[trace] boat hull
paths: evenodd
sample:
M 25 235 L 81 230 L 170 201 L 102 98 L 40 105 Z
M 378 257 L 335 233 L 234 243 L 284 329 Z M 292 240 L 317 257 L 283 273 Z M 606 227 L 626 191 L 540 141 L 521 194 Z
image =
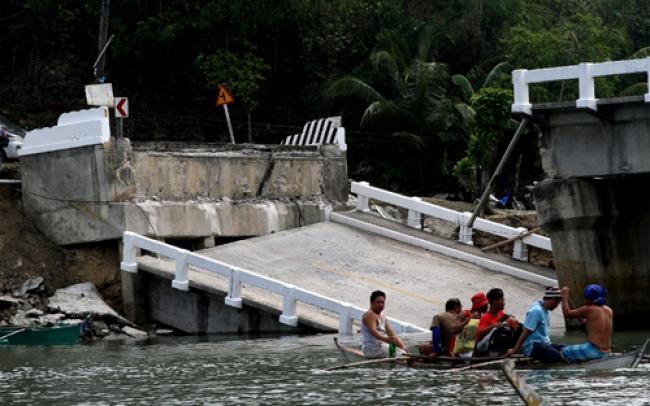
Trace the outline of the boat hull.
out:
M 77 343 L 80 335 L 80 327 L 77 323 L 73 325 L 58 325 L 47 327 L 8 327 L 0 328 L 0 345 L 71 345 Z
M 636 368 L 642 359 L 649 341 L 647 339 L 640 347 L 633 351 L 611 355 L 602 359 L 585 362 L 569 364 L 565 363 L 541 363 L 528 358 L 514 358 L 517 369 L 536 369 L 569 370 L 573 369 L 592 370 L 610 370 L 624 368 Z M 472 365 L 475 365 L 479 369 L 481 364 L 485 364 L 484 368 L 500 368 L 500 365 L 496 365 L 493 361 L 504 360 L 504 358 L 498 357 L 478 357 L 470 358 L 432 357 L 412 355 L 409 359 L 400 362 L 412 367 L 440 369 L 460 368 Z M 360 353 L 358 350 L 342 346 L 335 340 L 336 345 L 343 354 L 359 357 Z

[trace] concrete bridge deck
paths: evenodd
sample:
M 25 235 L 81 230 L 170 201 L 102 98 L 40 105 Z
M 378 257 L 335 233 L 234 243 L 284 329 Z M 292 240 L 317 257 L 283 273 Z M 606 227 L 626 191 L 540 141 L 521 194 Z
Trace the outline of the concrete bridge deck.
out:
M 330 221 L 232 243 L 196 252 L 208 257 L 307 289 L 325 296 L 361 307 L 367 307 L 370 292 L 379 288 L 387 293 L 387 316 L 427 329 L 433 314 L 444 310 L 444 302 L 451 297 L 459 297 L 465 306 L 470 306 L 469 298 L 477 291 L 486 291 L 494 287 L 501 287 L 506 295 L 506 311 L 522 320 L 531 302 L 541 297 L 542 285 L 497 272 L 389 238 L 376 235 L 351 226 Z M 482 253 L 478 248 L 438 238 L 433 235 L 363 213 L 353 212 L 338 215 L 402 233 L 472 255 L 486 258 L 539 275 L 555 278 L 552 271 L 493 254 Z M 242 296 L 245 304 L 278 315 L 283 307 L 281 297 L 244 285 Z M 335 330 L 338 326 L 337 318 L 323 311 L 299 303 L 297 313 L 303 326 Z M 190 287 L 209 291 L 224 297 L 228 291 L 227 280 L 196 270 L 189 273 Z M 153 257 L 138 257 L 139 269 L 174 279 L 174 263 Z M 563 327 L 563 320 L 559 311 L 552 314 L 552 326 Z

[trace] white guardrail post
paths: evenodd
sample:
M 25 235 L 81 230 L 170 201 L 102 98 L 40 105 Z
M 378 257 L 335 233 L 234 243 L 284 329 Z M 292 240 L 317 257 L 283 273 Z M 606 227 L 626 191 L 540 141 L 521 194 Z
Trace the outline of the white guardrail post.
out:
M 512 79 L 514 91 L 514 101 L 510 111 L 515 112 L 519 112 L 532 115 L 532 105 L 529 100 L 529 89 L 526 77 L 527 70 L 525 69 L 512 70 Z
M 343 303 L 340 307 L 339 314 L 339 335 L 344 336 L 348 336 L 353 334 L 353 325 L 352 310 L 353 306 L 347 303 Z
M 513 249 L 512 257 L 517 260 L 527 262 L 528 260 L 528 251 L 527 244 L 521 239 L 519 239 L 514 242 Z M 528 231 L 528 229 L 520 226 L 517 230 L 520 236 Z
M 458 241 L 465 244 L 469 245 L 473 245 L 473 231 L 472 227 L 467 227 L 466 225 L 472 217 L 472 213 L 468 212 L 463 212 L 459 217 L 460 222 L 459 227 L 459 237 Z
M 589 63 L 582 63 L 578 65 L 579 69 L 579 98 L 576 102 L 576 108 L 588 108 L 593 110 L 597 110 L 597 100 L 595 97 L 594 78 L 591 74 L 591 68 L 593 64 Z
M 419 212 L 415 210 L 409 209 L 408 212 L 407 221 L 407 225 L 410 227 L 420 229 L 422 228 L 422 214 Z M 411 199 L 415 201 L 420 202 L 422 201 L 422 199 L 418 197 L 411 197 Z
M 225 303 L 229 306 L 241 309 L 242 307 L 241 289 L 240 270 L 235 268 L 231 268 L 231 272 L 229 280 L 229 286 L 228 295 L 225 299 Z
M 137 249 L 134 243 L 134 235 L 130 232 L 125 232 L 123 235 L 123 259 L 120 265 L 121 270 L 132 273 L 138 273 L 138 266 L 136 260 L 136 253 Z
M 172 282 L 172 287 L 180 290 L 187 291 L 189 290 L 188 273 L 187 255 L 191 253 L 188 250 L 182 249 L 178 250 L 178 254 L 175 258 L 175 278 Z
M 363 195 L 359 192 L 357 195 L 357 203 L 356 210 L 362 211 L 363 212 L 367 212 L 369 211 L 368 200 L 368 196 Z M 369 183 L 367 182 L 357 182 L 361 185 L 368 186 L 369 188 Z
M 295 327 L 298 323 L 298 318 L 295 313 L 296 313 L 295 285 L 288 285 L 283 295 L 283 309 L 282 313 L 279 318 L 279 320 L 281 323 Z

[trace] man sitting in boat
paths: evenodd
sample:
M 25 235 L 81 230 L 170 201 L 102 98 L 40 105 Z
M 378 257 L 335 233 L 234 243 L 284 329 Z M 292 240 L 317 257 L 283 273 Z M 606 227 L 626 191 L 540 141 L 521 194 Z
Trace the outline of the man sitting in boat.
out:
M 603 358 L 611 353 L 611 342 L 613 310 L 605 304 L 606 289 L 598 284 L 590 284 L 584 288 L 583 295 L 585 299 L 585 304 L 577 309 L 571 309 L 569 303 L 569 287 L 563 287 L 561 291 L 562 301 L 562 310 L 565 318 L 572 318 L 584 320 L 586 330 L 588 337 L 588 342 L 575 345 L 566 345 L 561 350 L 562 355 L 566 362 L 572 363 L 586 361 Z
M 462 306 L 460 300 L 456 298 L 448 299 L 445 305 L 445 312 L 437 314 L 433 317 L 431 326 L 432 336 L 432 353 L 429 355 L 453 355 L 453 341 L 454 335 L 460 333 L 471 319 L 461 312 Z
M 392 330 L 389 323 L 382 314 L 384 309 L 386 296 L 384 292 L 378 290 L 373 292 L 370 297 L 370 309 L 363 315 L 361 328 L 362 342 L 362 348 L 365 358 L 384 358 L 389 356 L 389 345 L 392 344 L 398 349 L 395 355 L 399 355 L 406 352 L 406 347 L 402 341 Z
M 508 315 L 504 312 L 505 304 L 504 292 L 498 288 L 493 288 L 486 294 L 489 304 L 489 308 L 488 312 L 482 315 L 478 329 L 478 336 L 477 351 L 482 355 L 486 355 L 491 352 L 494 355 L 503 354 L 513 346 L 521 333 L 521 325 L 513 316 Z
M 523 331 L 513 348 L 509 349 L 506 353 L 506 358 L 517 353 L 523 348 L 523 354 L 527 356 L 542 362 L 563 362 L 563 358 L 561 354 L 562 345 L 556 344 L 552 344 L 549 336 L 550 326 L 550 311 L 553 311 L 561 303 L 561 296 L 559 288 L 555 287 L 547 287 L 542 301 L 536 301 L 527 312 L 523 325 Z
M 468 321 L 461 331 L 455 337 L 452 353 L 462 358 L 468 358 L 472 356 L 475 348 L 480 319 L 484 313 L 486 313 L 488 309 L 488 300 L 484 292 L 477 292 L 471 297 L 472 307 L 470 310 L 464 310 L 463 312 Z

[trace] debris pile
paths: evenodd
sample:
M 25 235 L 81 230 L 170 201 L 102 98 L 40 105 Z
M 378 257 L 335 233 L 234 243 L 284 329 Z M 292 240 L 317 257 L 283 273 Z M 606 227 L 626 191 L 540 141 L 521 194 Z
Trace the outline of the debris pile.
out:
M 80 324 L 82 333 L 80 340 L 86 342 L 91 342 L 98 339 L 125 341 L 145 339 L 149 336 L 147 332 L 140 330 L 105 303 L 93 284 L 89 282 L 72 285 L 55 291 L 53 296 L 47 297 L 44 286 L 44 280 L 41 276 L 24 281 L 18 288 L 0 294 L 0 327 L 18 326 L 22 327 L 45 326 L 56 324 Z

